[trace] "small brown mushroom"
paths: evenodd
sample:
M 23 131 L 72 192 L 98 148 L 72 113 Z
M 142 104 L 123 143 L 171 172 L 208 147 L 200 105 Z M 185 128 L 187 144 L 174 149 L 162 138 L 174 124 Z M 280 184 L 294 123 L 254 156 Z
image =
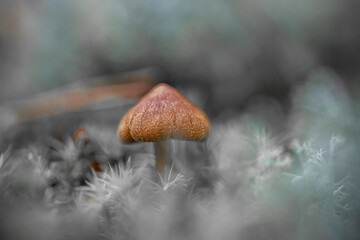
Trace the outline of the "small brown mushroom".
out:
M 210 123 L 205 113 L 194 105 L 181 94 L 173 88 L 166 84 L 158 84 L 148 93 L 132 108 L 127 112 L 121 121 L 118 128 L 118 137 L 124 142 L 135 142 L 139 141 L 146 142 L 156 142 L 155 147 L 157 162 L 157 167 L 160 173 L 163 171 L 165 163 L 161 155 L 165 155 L 163 141 L 169 138 L 194 141 L 203 139 L 208 136 L 210 129 Z

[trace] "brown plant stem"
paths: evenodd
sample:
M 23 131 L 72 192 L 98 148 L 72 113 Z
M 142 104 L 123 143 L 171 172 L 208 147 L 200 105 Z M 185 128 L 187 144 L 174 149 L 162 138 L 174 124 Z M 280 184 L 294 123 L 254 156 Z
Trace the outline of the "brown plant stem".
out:
M 156 167 L 159 173 L 163 173 L 167 163 L 169 160 L 169 156 L 167 152 L 167 145 L 169 145 L 166 140 L 164 141 L 158 141 L 154 143 L 156 160 Z

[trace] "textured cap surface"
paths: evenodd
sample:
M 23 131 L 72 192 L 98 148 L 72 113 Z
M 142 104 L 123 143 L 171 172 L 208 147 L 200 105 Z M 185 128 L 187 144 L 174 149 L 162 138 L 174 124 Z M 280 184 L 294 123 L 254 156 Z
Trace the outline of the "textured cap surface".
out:
M 166 84 L 160 84 L 156 86 L 147 94 L 132 108 L 127 112 L 121 121 L 118 128 L 118 135 L 120 139 L 125 142 L 143 141 L 148 142 L 163 140 L 169 138 L 188 140 L 199 140 L 205 138 L 209 134 L 210 128 L 210 124 L 208 119 L 204 112 L 195 106 L 181 94 L 171 87 Z

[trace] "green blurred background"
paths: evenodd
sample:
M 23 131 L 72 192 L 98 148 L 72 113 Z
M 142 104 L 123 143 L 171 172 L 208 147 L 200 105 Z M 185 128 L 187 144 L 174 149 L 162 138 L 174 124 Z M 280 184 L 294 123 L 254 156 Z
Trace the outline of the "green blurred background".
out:
M 254 96 L 261 95 L 270 96 L 283 104 L 286 110 L 288 95 L 293 86 L 306 80 L 312 70 L 324 66 L 339 75 L 349 89 L 357 89 L 359 76 L 360 50 L 359 1 L 355 0 L 200 0 L 193 1 L 183 0 L 76 0 L 1 0 L 0 15 L 0 77 L 1 81 L 0 102 L 27 96 L 72 82 L 106 74 L 118 73 L 139 68 L 153 66 L 158 67 L 164 74 L 163 80 L 177 86 L 197 86 L 203 90 L 208 105 L 215 114 L 225 109 L 238 109 L 247 104 Z

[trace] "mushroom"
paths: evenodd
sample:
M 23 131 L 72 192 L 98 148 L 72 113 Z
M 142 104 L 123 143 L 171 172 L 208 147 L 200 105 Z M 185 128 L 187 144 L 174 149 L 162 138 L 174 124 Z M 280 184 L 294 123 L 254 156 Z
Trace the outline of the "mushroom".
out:
M 162 173 L 166 164 L 166 151 L 164 141 L 171 138 L 174 139 L 194 141 L 201 140 L 208 136 L 210 129 L 210 123 L 205 113 L 194 105 L 175 89 L 164 83 L 157 85 L 148 93 L 133 107 L 128 111 L 122 119 L 118 127 L 118 136 L 121 141 L 129 143 L 134 142 L 155 142 L 156 165 L 159 172 Z

